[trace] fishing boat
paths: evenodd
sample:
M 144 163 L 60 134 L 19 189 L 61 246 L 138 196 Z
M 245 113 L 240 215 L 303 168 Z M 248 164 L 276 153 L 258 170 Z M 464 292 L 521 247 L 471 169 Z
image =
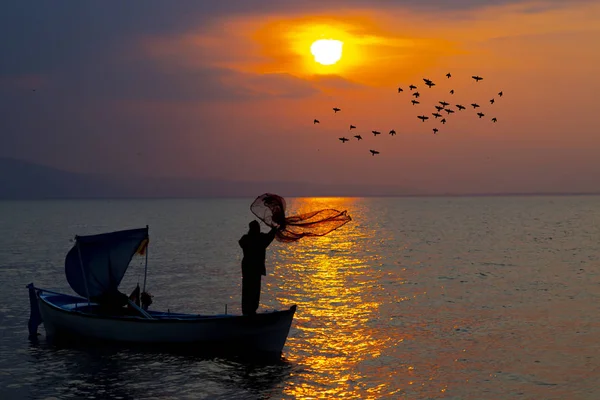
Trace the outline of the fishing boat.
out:
M 183 346 L 186 350 L 211 351 L 222 350 L 230 353 L 259 354 L 271 356 L 280 356 L 288 336 L 296 309 L 296 304 L 288 309 L 262 312 L 252 315 L 234 315 L 230 314 L 206 315 L 153 311 L 139 305 L 129 297 L 117 290 L 135 254 L 145 255 L 146 259 L 143 288 L 145 293 L 148 262 L 147 248 L 149 243 L 148 226 L 145 228 L 125 230 L 88 236 L 76 236 L 74 245 L 65 258 L 65 274 L 70 287 L 80 296 L 75 296 L 35 287 L 33 283 L 28 284 L 31 312 L 29 322 L 29 331 L 31 339 L 37 337 L 37 327 L 43 323 L 47 339 L 73 338 L 88 339 L 131 344 L 145 344 L 155 346 Z

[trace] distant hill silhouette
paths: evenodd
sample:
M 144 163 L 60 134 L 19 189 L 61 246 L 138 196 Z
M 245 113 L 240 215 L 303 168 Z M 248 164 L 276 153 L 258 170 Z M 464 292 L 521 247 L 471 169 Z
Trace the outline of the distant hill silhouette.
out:
M 44 199 L 79 198 L 155 198 L 224 197 L 253 197 L 266 192 L 275 192 L 285 197 L 308 196 L 391 196 L 406 195 L 410 192 L 391 186 L 351 185 L 329 185 L 298 182 L 255 182 L 178 178 L 156 178 L 129 176 L 114 176 L 76 173 L 15 159 L 0 158 L 0 199 Z

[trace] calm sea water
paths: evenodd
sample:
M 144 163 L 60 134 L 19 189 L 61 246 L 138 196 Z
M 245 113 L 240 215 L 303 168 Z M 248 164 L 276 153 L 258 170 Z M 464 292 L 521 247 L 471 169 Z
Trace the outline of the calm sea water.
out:
M 237 243 L 252 217 L 248 207 L 253 199 L 205 200 L 131 200 L 0 202 L 0 399 L 53 398 L 176 399 L 193 398 L 238 399 L 337 398 L 486 399 L 600 399 L 600 197 L 494 197 L 480 198 L 290 199 L 289 214 L 327 207 L 347 209 L 354 221 L 328 236 L 289 244 L 274 243 L 269 249 L 261 302 L 263 310 L 299 305 L 281 363 L 259 365 L 233 360 L 104 348 L 55 348 L 43 340 L 36 346 L 27 341 L 28 298 L 25 285 L 32 281 L 38 286 L 72 293 L 65 280 L 63 262 L 74 234 L 89 234 L 150 225 L 148 290 L 154 295 L 153 309 L 200 313 L 240 312 L 240 250 Z M 128 294 L 143 277 L 143 260 L 134 260 L 120 288 Z

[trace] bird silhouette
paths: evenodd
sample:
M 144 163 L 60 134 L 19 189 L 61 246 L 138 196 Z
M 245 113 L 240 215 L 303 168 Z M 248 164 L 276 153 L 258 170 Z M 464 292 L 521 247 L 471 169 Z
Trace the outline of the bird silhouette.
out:
M 403 89 L 400 87 L 398 87 L 398 93 L 403 92 Z
M 420 95 L 420 93 L 418 92 L 414 92 L 412 95 L 416 98 L 418 98 Z
M 440 117 L 442 117 L 442 115 L 438 113 L 432 113 L 432 114 L 436 119 Z
M 438 133 L 436 132 L 440 131 L 436 128 L 433 128 L 433 133 L 436 134 Z
M 485 116 L 485 114 L 481 112 L 479 112 L 476 114 L 480 117 L 478 118 L 483 118 L 481 117 Z
M 420 104 L 420 102 L 416 100 L 411 100 L 411 101 L 413 105 Z
M 428 119 L 430 118 L 424 115 L 421 116 L 419 116 L 417 117 L 423 121 L 421 122 L 424 122 Z
M 350 125 L 349 131 L 350 130 L 354 129 L 357 127 L 353 125 Z
M 494 104 L 495 100 L 493 99 L 491 99 L 490 102 L 490 104 Z
M 373 150 L 369 150 L 373 156 L 380 153 L 378 152 L 380 151 Z
M 342 137 L 338 139 L 341 141 L 343 142 L 341 143 L 346 143 L 344 142 L 348 141 L 350 140 L 344 137 Z
M 472 76 L 473 80 L 474 78 L 476 82 L 477 82 L 483 79 L 482 77 L 478 76 Z
M 480 107 L 477 103 L 473 103 L 470 105 L 472 105 L 474 109 Z
M 467 107 L 465 107 L 461 105 L 457 104 L 456 106 L 459 110 L 463 110 Z
M 503 96 L 503 92 L 502 91 L 497 94 L 501 97 Z
M 446 119 L 445 118 L 440 121 L 443 125 L 444 124 L 446 123 Z
M 452 95 L 454 94 L 454 90 L 452 88 L 452 91 L 451 89 L 449 93 Z
M 435 108 L 439 111 L 443 110 L 445 108 L 442 106 L 437 106 L 436 104 Z
M 445 111 L 449 114 L 454 113 L 455 111 L 451 109 L 444 109 L 444 111 Z
M 444 101 L 440 101 L 439 103 L 444 107 L 448 106 L 450 104 Z
M 333 108 L 334 113 L 338 113 L 336 112 L 341 111 L 341 109 L 336 107 Z
M 435 86 L 435 83 L 434 83 L 430 80 L 426 78 L 423 78 L 424 81 L 426 85 L 430 88 L 433 86 Z
M 378 131 L 373 130 L 375 131 L 372 131 L 373 135 L 376 136 L 382 133 Z
M 447 73 L 446 75 L 448 79 L 449 78 L 451 77 L 451 73 Z
M 496 123 L 497 122 L 497 118 L 495 116 L 493 119 L 492 117 L 492 122 Z
M 411 84 L 409 87 L 410 90 L 412 91 L 412 90 L 417 88 L 417 86 Z
M 313 124 L 321 123 L 320 122 L 320 121 L 316 119 L 314 119 Z
M 357 135 L 353 136 L 358 139 L 356 140 L 362 140 L 362 139 L 361 135 Z
M 392 136 L 396 135 L 396 131 L 392 129 L 392 130 L 389 131 L 389 134 Z

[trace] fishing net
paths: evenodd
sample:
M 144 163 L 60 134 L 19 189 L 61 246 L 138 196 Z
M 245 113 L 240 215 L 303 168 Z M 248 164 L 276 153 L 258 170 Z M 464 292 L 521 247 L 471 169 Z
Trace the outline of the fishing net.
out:
M 305 237 L 323 236 L 341 227 L 351 220 L 351 217 L 346 214 L 347 210 L 341 211 L 333 209 L 327 209 L 291 216 L 285 216 L 286 204 L 285 200 L 280 196 L 274 194 L 266 193 L 256 198 L 250 208 L 253 213 L 268 226 L 272 227 L 279 227 L 283 226 L 283 229 L 278 230 L 276 234 L 276 239 L 281 242 L 293 242 Z

